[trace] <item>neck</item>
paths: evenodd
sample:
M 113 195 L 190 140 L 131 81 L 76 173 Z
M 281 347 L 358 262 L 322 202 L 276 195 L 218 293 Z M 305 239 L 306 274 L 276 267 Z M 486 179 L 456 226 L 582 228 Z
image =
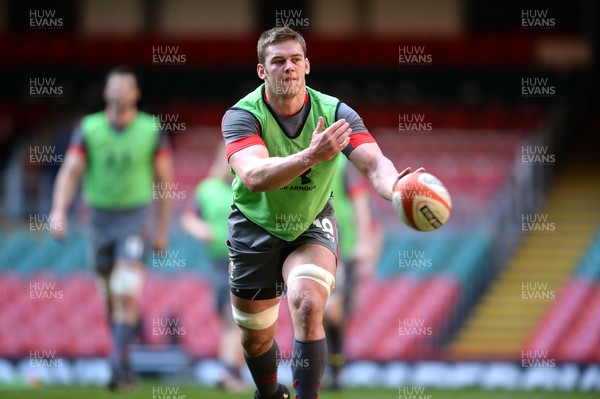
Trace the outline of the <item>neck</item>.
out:
M 135 117 L 137 113 L 137 106 L 121 107 L 107 106 L 105 110 L 108 119 L 110 124 L 118 128 L 122 128 L 128 125 Z
M 267 86 L 267 90 L 265 91 L 267 98 L 269 104 L 272 108 L 278 115 L 285 116 L 291 116 L 296 114 L 300 112 L 304 106 L 305 98 L 305 90 L 301 90 L 298 94 L 292 97 L 286 97 L 278 96 L 271 92 Z

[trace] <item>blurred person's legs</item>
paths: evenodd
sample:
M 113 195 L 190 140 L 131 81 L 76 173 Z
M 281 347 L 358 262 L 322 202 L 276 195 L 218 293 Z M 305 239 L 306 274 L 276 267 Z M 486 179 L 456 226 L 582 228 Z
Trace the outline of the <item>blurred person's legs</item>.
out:
M 219 359 L 225 367 L 225 371 L 218 384 L 227 391 L 236 392 L 240 392 L 249 389 L 243 381 L 242 370 L 245 364 L 243 350 L 240 344 L 241 340 L 241 331 L 235 323 L 231 310 L 231 303 L 229 287 L 227 279 L 228 260 L 215 262 L 216 269 L 213 281 L 215 290 L 217 310 L 221 318 L 224 329 L 219 346 Z
M 350 312 L 351 301 L 355 285 L 354 272 L 354 264 L 351 262 L 338 263 L 336 278 L 336 288 L 330 297 L 326 304 L 323 322 L 327 338 L 329 352 L 328 366 L 329 364 L 330 378 L 328 388 L 335 390 L 341 388 L 341 384 L 339 379 L 341 371 L 345 363 L 344 346 L 344 333 L 345 323 Z
M 118 384 L 131 384 L 134 380 L 129 361 L 129 346 L 135 337 L 139 326 L 140 317 L 139 310 L 139 299 L 143 285 L 145 273 L 144 263 L 120 260 L 116 263 L 110 277 L 109 284 L 109 293 L 112 311 L 111 318 L 113 338 L 113 352 L 111 358 L 111 365 L 113 372 L 112 382 L 119 388 Z
M 103 279 L 106 295 L 108 315 L 112 333 L 113 343 L 110 359 L 112 374 L 108 388 L 113 389 L 127 389 L 132 388 L 134 381 L 134 376 L 130 366 L 129 357 L 129 346 L 139 331 L 140 316 L 139 309 L 139 302 L 145 277 L 146 270 L 144 260 L 148 243 L 145 227 L 147 218 L 147 208 L 142 208 L 131 211 L 109 212 L 94 210 L 92 216 L 94 250 L 96 270 Z

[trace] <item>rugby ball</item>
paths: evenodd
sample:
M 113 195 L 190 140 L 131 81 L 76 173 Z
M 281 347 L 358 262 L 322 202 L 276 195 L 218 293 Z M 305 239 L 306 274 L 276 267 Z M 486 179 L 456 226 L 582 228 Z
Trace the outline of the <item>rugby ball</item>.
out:
M 424 172 L 411 173 L 401 178 L 394 188 L 392 200 L 397 214 L 405 224 L 419 231 L 431 231 L 439 228 L 446 223 L 450 216 L 452 207 L 449 193 L 441 181 L 436 177 L 431 174 Z

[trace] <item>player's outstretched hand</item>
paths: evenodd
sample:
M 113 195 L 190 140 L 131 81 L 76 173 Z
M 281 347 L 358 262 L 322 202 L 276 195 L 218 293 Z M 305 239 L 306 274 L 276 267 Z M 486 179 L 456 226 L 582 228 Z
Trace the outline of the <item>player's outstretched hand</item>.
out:
M 330 160 L 349 144 L 351 131 L 349 124 L 345 119 L 341 119 L 330 125 L 327 129 L 323 130 L 324 125 L 324 121 L 323 117 L 320 117 L 316 128 L 313 134 L 310 146 L 308 151 L 316 162 L 321 162 Z
M 413 170 L 409 167 L 408 167 L 403 170 L 403 171 L 399 173 L 395 181 L 393 187 L 393 191 L 396 187 L 396 186 L 400 179 L 407 175 L 411 173 L 420 173 L 425 172 L 425 168 L 424 167 L 420 167 L 413 172 L 410 171 Z
M 61 240 L 65 240 L 67 237 L 67 218 L 65 214 L 61 212 L 51 212 L 49 216 L 49 230 L 52 235 L 57 239 Z

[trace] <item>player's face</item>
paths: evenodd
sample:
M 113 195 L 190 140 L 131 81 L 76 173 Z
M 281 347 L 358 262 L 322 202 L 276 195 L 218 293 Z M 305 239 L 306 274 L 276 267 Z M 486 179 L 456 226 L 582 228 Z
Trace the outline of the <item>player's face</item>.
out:
M 309 73 L 310 69 L 310 65 L 308 59 L 304 57 L 301 45 L 296 40 L 290 40 L 284 42 L 276 43 L 269 46 L 266 51 L 265 64 L 259 64 L 257 70 L 260 78 L 264 80 L 269 91 L 277 97 L 290 98 L 300 94 L 303 96 L 305 91 L 305 75 Z
M 104 91 L 104 98 L 107 104 L 121 109 L 130 107 L 136 104 L 140 96 L 139 90 L 135 76 L 128 74 L 123 74 L 115 73 L 108 77 Z

